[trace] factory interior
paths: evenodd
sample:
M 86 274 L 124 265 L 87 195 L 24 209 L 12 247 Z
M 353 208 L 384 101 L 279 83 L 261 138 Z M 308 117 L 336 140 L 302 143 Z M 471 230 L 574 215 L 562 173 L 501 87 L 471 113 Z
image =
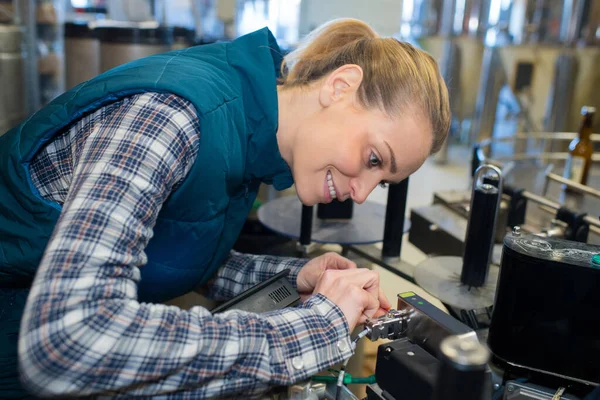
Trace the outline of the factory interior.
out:
M 264 398 L 295 399 L 549 399 L 600 399 L 600 132 L 600 116 L 594 115 L 600 101 L 600 4 L 597 0 L 0 0 L 0 136 L 65 92 L 116 67 L 152 55 L 228 41 L 267 26 L 286 53 L 314 28 L 334 18 L 357 18 L 371 25 L 380 35 L 405 41 L 433 55 L 448 87 L 452 121 L 448 138 L 441 149 L 403 182 L 377 187 L 361 205 L 350 200 L 304 207 L 292 187 L 282 192 L 263 184 L 233 249 L 243 253 L 310 258 L 334 251 L 379 274 L 382 289 L 393 305 L 389 313 L 356 328 L 351 337 L 363 335 L 347 364 L 325 370 L 311 378 L 265 394 Z M 259 312 L 297 305 L 298 298 L 289 298 L 285 278 L 270 281 L 229 307 Z M 195 290 L 165 303 L 185 309 L 200 306 L 210 309 L 219 306 Z

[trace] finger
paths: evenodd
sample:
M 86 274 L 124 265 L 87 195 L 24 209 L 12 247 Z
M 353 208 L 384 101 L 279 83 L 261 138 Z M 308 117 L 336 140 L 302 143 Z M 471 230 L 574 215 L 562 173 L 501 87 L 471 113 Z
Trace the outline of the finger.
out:
M 364 307 L 363 313 L 362 317 L 365 317 L 363 323 L 366 319 L 373 318 L 379 309 L 379 302 L 376 298 L 366 291 L 362 291 L 362 303 Z M 363 319 L 361 317 L 361 322 Z
M 379 299 L 379 275 L 377 272 L 361 268 L 360 269 L 338 270 L 328 270 L 323 273 L 323 279 L 327 281 L 336 281 L 341 280 L 349 284 L 357 286 L 370 293 L 374 298 Z
M 380 287 L 379 289 L 379 298 L 380 306 L 382 309 L 387 310 L 391 309 L 391 303 Z
M 356 269 L 357 267 L 356 263 L 336 253 L 330 253 L 329 258 L 330 256 L 329 262 L 327 266 L 328 269 L 336 269 L 341 270 L 352 269 Z

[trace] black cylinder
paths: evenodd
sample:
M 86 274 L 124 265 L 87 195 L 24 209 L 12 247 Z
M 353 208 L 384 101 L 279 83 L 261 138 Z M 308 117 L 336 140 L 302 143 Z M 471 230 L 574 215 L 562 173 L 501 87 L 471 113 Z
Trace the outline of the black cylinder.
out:
M 489 399 L 491 392 L 489 385 L 491 384 L 487 372 L 487 363 L 489 359 L 489 351 L 474 338 L 462 338 L 458 336 L 450 336 L 442 341 L 439 354 L 440 366 L 433 394 L 433 400 L 478 400 Z
M 399 257 L 400 255 L 404 230 L 406 207 L 409 177 L 397 184 L 393 184 L 389 185 L 385 219 L 382 253 L 382 257 Z
M 488 184 L 482 184 L 475 189 L 472 199 L 467 232 L 465 240 L 465 247 L 463 257 L 463 265 L 461 275 L 461 282 L 466 285 L 475 287 L 479 287 L 483 285 L 487 278 L 493 242 L 495 226 L 495 220 L 497 212 L 499 191 L 495 186 Z
M 481 165 L 482 161 L 479 156 L 480 146 L 476 143 L 473 147 L 472 151 L 471 168 L 471 177 L 474 177 L 477 170 Z
M 309 245 L 311 242 L 312 225 L 313 217 L 313 206 L 308 206 L 302 205 L 301 223 L 300 236 L 299 241 L 301 245 Z

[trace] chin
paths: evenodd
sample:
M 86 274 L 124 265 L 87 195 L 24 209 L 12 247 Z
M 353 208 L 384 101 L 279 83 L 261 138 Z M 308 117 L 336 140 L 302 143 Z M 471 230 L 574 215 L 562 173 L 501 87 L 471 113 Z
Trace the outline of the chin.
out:
M 302 191 L 297 188 L 296 187 L 296 192 L 299 199 L 304 206 L 313 206 L 319 203 L 318 202 L 318 201 L 313 198 L 310 198 L 310 196 L 306 196 Z

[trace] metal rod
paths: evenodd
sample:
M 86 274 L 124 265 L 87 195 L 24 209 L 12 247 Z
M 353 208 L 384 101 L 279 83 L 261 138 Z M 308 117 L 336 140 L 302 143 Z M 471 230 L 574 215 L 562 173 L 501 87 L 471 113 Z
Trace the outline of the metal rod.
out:
M 495 159 L 486 159 L 485 162 L 490 163 L 503 163 L 509 161 L 516 161 L 537 160 L 541 159 L 546 160 L 564 160 L 568 157 L 567 153 L 533 153 L 531 154 L 521 153 L 519 154 L 515 154 L 509 157 L 499 157 Z M 600 162 L 600 154 L 592 154 L 592 163 Z
M 592 217 L 588 215 L 583 218 L 586 223 L 588 223 L 592 228 L 592 226 L 598 229 L 597 231 L 595 232 L 600 234 L 600 220 L 597 218 Z
M 527 199 L 546 206 L 552 208 L 556 210 L 558 210 L 561 206 L 560 204 L 547 199 L 543 197 L 527 191 L 524 191 L 522 195 Z
M 594 189 L 586 185 L 583 185 L 565 178 L 561 176 L 550 172 L 546 174 L 546 178 L 563 184 L 579 192 L 593 196 L 600 199 L 600 191 Z
M 26 61 L 26 81 L 28 113 L 34 113 L 40 108 L 40 93 L 38 69 L 38 64 L 36 49 L 37 36 L 36 7 L 35 1 L 31 0 L 23 1 L 24 7 L 20 8 L 24 15 L 21 19 L 26 27 L 25 37 Z

